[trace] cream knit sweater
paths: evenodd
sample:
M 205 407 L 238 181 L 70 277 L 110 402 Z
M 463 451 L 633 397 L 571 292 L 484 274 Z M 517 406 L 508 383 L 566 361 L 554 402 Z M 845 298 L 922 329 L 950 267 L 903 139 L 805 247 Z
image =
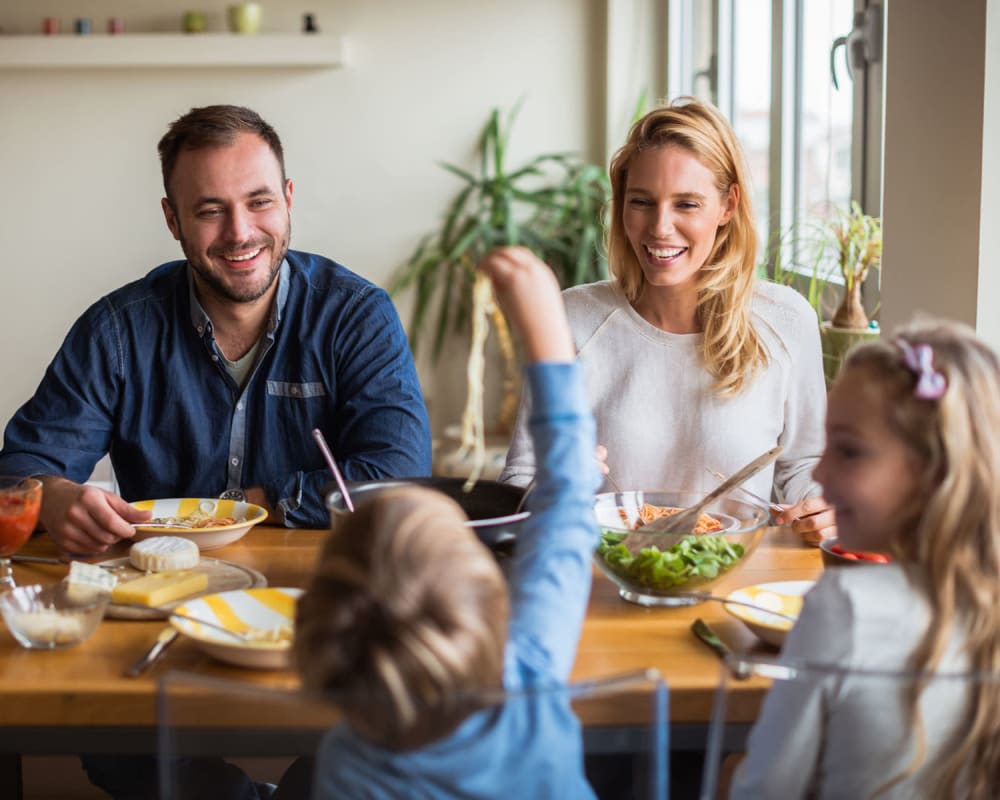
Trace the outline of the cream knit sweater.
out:
M 706 467 L 729 474 L 777 443 L 785 448 L 780 460 L 748 482 L 747 487 L 763 496 L 792 503 L 821 492 L 810 475 L 822 451 L 826 396 L 818 327 L 814 313 L 803 297 L 790 288 L 760 281 L 752 302 L 752 322 L 763 338 L 771 362 L 739 396 L 722 400 L 711 392 L 712 378 L 702 365 L 702 334 L 670 334 L 644 321 L 612 283 L 602 282 L 570 288 L 563 294 L 597 427 L 598 442 L 607 447 L 610 473 L 622 489 L 674 489 L 707 490 L 719 484 Z M 534 476 L 534 456 L 527 430 L 530 397 L 524 396 L 501 480 L 526 486 Z

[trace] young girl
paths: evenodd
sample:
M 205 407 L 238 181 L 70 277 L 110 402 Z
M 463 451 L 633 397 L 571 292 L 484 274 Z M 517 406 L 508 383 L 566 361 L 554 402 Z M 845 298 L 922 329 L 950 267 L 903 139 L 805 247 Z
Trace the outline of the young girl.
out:
M 593 429 L 556 279 L 546 266 L 524 248 L 503 248 L 487 256 L 480 269 L 492 279 L 496 299 L 515 329 L 521 332 L 528 362 L 526 378 L 536 399 L 530 427 L 540 459 L 538 481 L 528 503 L 532 514 L 519 535 L 508 587 L 492 554 L 476 539 L 457 503 L 428 489 L 406 488 L 380 495 L 345 519 L 328 538 L 313 580 L 297 606 L 295 653 L 305 687 L 330 693 L 347 722 L 326 735 L 317 754 L 314 797 L 593 798 L 583 774 L 581 730 L 565 699 L 553 698 L 479 710 L 459 700 L 463 695 L 502 688 L 508 690 L 566 683 L 574 660 L 591 582 L 591 554 L 599 539 L 593 517 L 594 494 L 599 484 Z
M 893 556 L 892 564 L 829 569 L 806 598 L 800 619 L 786 641 L 783 656 L 792 661 L 857 670 L 971 672 L 998 675 L 1000 662 L 1000 359 L 970 331 L 955 323 L 929 322 L 908 327 L 890 342 L 862 346 L 851 355 L 830 394 L 826 448 L 815 474 L 836 511 L 840 541 L 846 549 L 881 551 Z M 737 773 L 731 794 L 734 798 L 863 797 L 897 798 L 1000 797 L 1000 680 L 981 683 L 891 681 L 847 675 L 775 683 L 750 738 L 747 758 Z
M 748 172 L 734 132 L 719 110 L 689 97 L 650 112 L 633 126 L 627 141 L 611 161 L 612 203 L 607 253 L 613 280 L 567 289 L 566 306 L 611 477 L 623 489 L 709 489 L 717 485 L 705 468 L 730 473 L 779 443 L 785 450 L 777 463 L 749 481 L 748 488 L 792 506 L 777 521 L 794 523 L 794 528 L 811 542 L 833 533 L 833 515 L 827 508 L 810 476 L 822 450 L 822 420 L 826 399 L 819 334 L 814 313 L 802 296 L 790 288 L 757 280 L 757 245 Z M 534 456 L 524 423 L 518 423 L 501 480 L 527 485 L 534 471 Z

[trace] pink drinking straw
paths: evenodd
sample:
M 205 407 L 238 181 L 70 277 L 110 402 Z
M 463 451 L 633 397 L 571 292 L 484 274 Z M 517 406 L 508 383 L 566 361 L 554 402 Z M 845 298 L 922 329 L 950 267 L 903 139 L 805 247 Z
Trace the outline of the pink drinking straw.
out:
M 319 447 L 328 466 L 333 475 L 343 497 L 346 507 L 352 513 L 355 509 L 346 485 L 327 442 L 322 432 L 319 428 L 315 428 L 312 432 L 313 437 Z

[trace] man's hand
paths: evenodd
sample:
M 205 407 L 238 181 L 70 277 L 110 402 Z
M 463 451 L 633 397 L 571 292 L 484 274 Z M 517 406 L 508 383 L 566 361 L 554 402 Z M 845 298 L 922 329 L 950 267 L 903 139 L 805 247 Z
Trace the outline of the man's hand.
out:
M 837 533 L 835 515 L 834 511 L 822 497 L 813 497 L 791 506 L 786 506 L 783 512 L 774 516 L 775 524 L 782 525 L 790 523 L 792 530 L 801 536 L 804 542 L 808 544 L 818 545 L 823 539 L 835 537 Z
M 484 257 L 478 269 L 491 279 L 495 298 L 503 313 L 521 336 L 528 361 L 573 362 L 576 354 L 564 308 L 559 284 L 552 270 L 526 247 L 501 247 L 493 250 Z
M 122 539 L 130 539 L 135 533 L 130 523 L 141 522 L 150 519 L 150 512 L 137 510 L 118 496 L 93 486 L 78 484 L 61 477 L 42 477 L 43 495 L 40 519 L 52 539 L 64 553 L 72 555 L 90 555 L 103 552 L 111 545 Z

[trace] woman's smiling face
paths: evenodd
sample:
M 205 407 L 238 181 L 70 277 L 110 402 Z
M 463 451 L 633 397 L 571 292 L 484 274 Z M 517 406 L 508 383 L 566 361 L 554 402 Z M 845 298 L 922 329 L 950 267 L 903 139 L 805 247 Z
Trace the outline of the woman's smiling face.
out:
M 739 191 L 734 187 L 725 195 L 720 195 L 713 173 L 690 151 L 679 145 L 672 144 L 639 152 L 629 166 L 624 198 L 623 223 L 626 234 L 644 274 L 647 285 L 656 287 L 693 288 L 696 284 L 696 275 L 711 254 L 719 228 L 730 219 L 736 206 Z

